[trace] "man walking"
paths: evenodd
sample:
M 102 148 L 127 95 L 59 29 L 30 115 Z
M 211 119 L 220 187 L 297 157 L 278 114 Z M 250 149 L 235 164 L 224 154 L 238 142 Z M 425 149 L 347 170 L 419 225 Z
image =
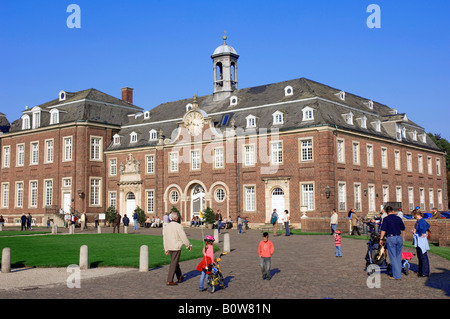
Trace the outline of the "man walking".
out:
M 338 215 L 336 211 L 336 209 L 333 209 L 331 214 L 330 223 L 331 231 L 331 235 L 334 235 L 335 230 L 336 232 L 338 221 Z
M 138 215 L 136 210 L 134 210 L 133 218 L 134 222 L 134 230 L 137 230 L 138 226 L 137 227 L 138 219 Z
M 180 284 L 184 278 L 179 265 L 179 261 L 181 253 L 181 249 L 184 244 L 190 252 L 192 246 L 189 241 L 184 230 L 183 226 L 178 222 L 179 218 L 177 213 L 173 212 L 171 215 L 171 221 L 165 228 L 163 234 L 163 241 L 165 254 L 168 255 L 170 254 L 171 261 L 170 265 L 166 285 L 177 285 L 177 283 L 173 281 L 175 274 Z
M 115 230 L 117 226 L 117 230 L 119 234 L 120 232 L 120 228 L 121 216 L 118 211 L 117 213 L 116 211 L 116 215 L 113 223 L 113 233 L 115 233 Z
M 386 238 L 386 244 L 387 248 L 392 269 L 392 274 L 393 276 L 389 279 L 401 279 L 402 267 L 402 252 L 403 238 L 402 240 L 401 232 L 405 230 L 405 226 L 401 218 L 397 216 L 392 207 L 388 205 L 385 210 L 388 215 L 384 219 L 380 229 L 381 230 L 380 237 L 380 245 L 383 245 L 383 238 L 387 237 Z

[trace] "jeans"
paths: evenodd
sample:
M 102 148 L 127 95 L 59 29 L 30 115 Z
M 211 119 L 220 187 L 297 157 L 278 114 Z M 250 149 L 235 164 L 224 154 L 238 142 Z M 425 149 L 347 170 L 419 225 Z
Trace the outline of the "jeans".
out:
M 201 274 L 199 285 L 199 290 L 203 290 L 204 288 L 204 284 L 206 278 L 206 282 L 208 282 L 208 279 L 209 275 L 204 271 L 202 271 Z
M 290 222 L 284 222 L 286 234 L 286 236 L 290 236 L 289 223 Z
M 417 256 L 419 263 L 419 269 L 418 274 L 420 275 L 429 276 L 430 271 L 429 266 L 429 261 L 428 257 L 427 252 L 423 253 L 422 252 L 421 248 L 417 247 L 416 248 Z
M 242 224 L 238 224 L 239 233 L 242 233 Z
M 386 241 L 388 252 L 389 257 L 392 269 L 392 274 L 395 279 L 401 279 L 402 269 L 402 250 L 403 240 L 401 236 L 388 236 Z
M 331 224 L 331 235 L 333 235 L 337 228 L 337 224 Z
M 137 230 L 137 226 L 138 228 L 137 223 L 138 225 L 137 219 L 134 219 L 134 230 Z
M 222 221 L 219 221 L 218 223 L 218 227 L 217 227 L 218 229 L 218 233 L 220 233 L 220 229 L 221 229 L 223 225 Z
M 341 246 L 336 246 L 336 257 L 342 257 Z
M 260 264 L 261 270 L 263 277 L 263 278 L 268 277 L 270 277 L 270 271 L 271 261 L 271 257 L 260 257 Z

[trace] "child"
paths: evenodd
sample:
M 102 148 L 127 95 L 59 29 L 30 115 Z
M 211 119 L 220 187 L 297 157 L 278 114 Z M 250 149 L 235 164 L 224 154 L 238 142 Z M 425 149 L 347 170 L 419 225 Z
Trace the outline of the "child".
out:
M 213 244 L 215 240 L 213 236 L 209 235 L 207 235 L 204 240 L 205 242 L 205 246 L 203 249 L 203 257 L 201 261 L 198 265 L 196 269 L 201 272 L 199 287 L 199 291 L 203 291 L 207 290 L 204 286 L 204 280 L 208 281 L 208 276 L 210 273 L 210 271 L 208 271 L 209 265 L 214 263 L 214 253 Z
M 260 260 L 260 265 L 262 273 L 262 280 L 266 279 L 270 280 L 271 279 L 270 275 L 271 257 L 272 256 L 274 252 L 274 248 L 273 243 L 267 238 L 269 237 L 268 232 L 264 232 L 263 235 L 263 239 L 260 241 L 258 249 L 258 253 Z
M 336 257 L 342 257 L 341 246 L 342 237 L 339 235 L 342 233 L 338 230 L 336 230 L 334 234 L 335 239 L 336 253 Z

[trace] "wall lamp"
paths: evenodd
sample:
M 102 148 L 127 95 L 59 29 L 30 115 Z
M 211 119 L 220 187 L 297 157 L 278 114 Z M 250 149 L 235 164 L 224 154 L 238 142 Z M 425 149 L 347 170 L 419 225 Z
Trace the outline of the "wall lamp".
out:
M 77 189 L 77 191 L 79 198 L 84 198 L 85 194 L 85 193 L 80 190 L 82 189 Z
M 327 199 L 329 198 L 331 193 L 330 188 L 328 185 L 325 187 L 325 194 Z

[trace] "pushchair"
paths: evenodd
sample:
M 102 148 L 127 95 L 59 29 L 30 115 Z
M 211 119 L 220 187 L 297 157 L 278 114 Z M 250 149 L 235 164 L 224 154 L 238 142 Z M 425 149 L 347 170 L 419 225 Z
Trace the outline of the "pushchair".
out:
M 387 253 L 386 244 L 384 240 L 383 245 L 380 245 L 380 234 L 376 232 L 372 232 L 370 235 L 370 238 L 367 244 L 368 247 L 365 259 L 366 261 L 366 270 L 369 275 L 373 274 L 376 270 L 378 265 L 380 271 L 385 270 L 389 272 L 391 268 L 390 264 L 387 261 Z M 371 266 L 375 264 L 377 266 Z
M 207 284 L 207 289 L 210 293 L 214 293 L 218 288 L 224 288 L 224 278 L 220 269 L 220 265 L 219 265 L 222 256 L 227 254 L 227 252 L 223 252 L 215 261 L 215 264 L 211 264 L 209 268 L 210 273 L 208 277 Z

